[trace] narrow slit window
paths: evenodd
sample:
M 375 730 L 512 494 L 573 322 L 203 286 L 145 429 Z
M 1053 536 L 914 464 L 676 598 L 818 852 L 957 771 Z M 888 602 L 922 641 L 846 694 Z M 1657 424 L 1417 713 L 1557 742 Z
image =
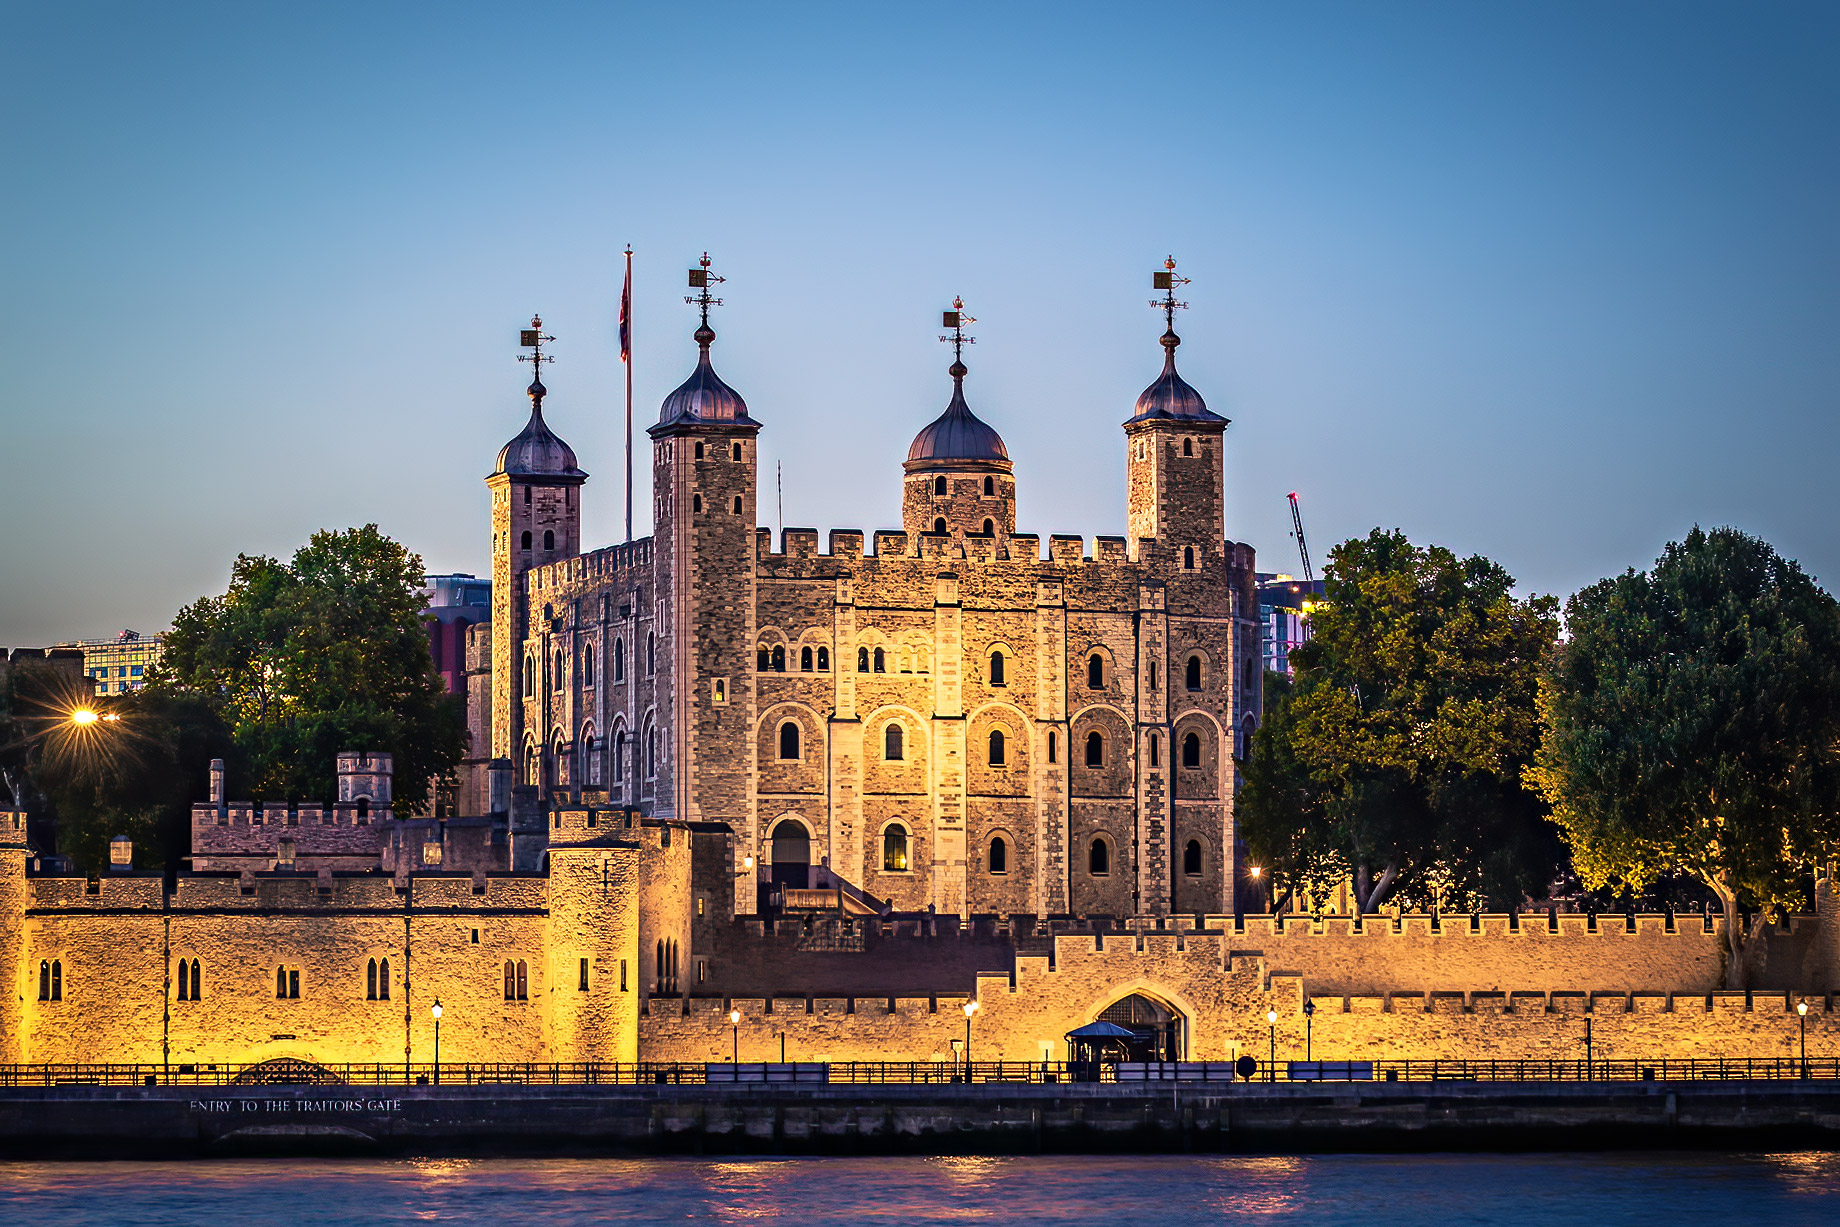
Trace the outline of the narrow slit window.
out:
M 1005 661 L 1001 651 L 994 651 L 990 658 L 989 681 L 992 686 L 1005 686 Z

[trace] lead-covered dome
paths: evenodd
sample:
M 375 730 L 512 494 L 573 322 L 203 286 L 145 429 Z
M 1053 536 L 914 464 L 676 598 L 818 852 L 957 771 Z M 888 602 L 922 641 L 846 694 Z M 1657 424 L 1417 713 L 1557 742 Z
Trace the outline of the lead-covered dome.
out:
M 1124 425 L 1161 420 L 1226 424 L 1228 420 L 1210 411 L 1201 395 L 1177 373 L 1174 355 L 1181 339 L 1172 331 L 1166 331 L 1161 340 L 1166 352 L 1165 366 L 1160 376 L 1137 398 L 1134 414 Z
M 524 429 L 501 449 L 494 472 L 515 476 L 552 475 L 579 477 L 587 476 L 577 466 L 577 458 L 572 448 L 548 427 L 543 417 L 542 402 L 546 390 L 539 380 L 532 383 L 527 391 L 532 401 L 531 416 Z
M 943 465 L 970 464 L 992 465 L 1008 472 L 1012 466 L 1005 444 L 996 430 L 980 419 L 970 410 L 963 394 L 963 380 L 968 369 L 956 361 L 950 369 L 954 382 L 953 395 L 944 413 L 920 431 L 911 445 L 904 467 L 907 472 Z
M 694 334 L 699 346 L 699 362 L 690 377 L 663 400 L 658 426 L 708 423 L 760 425 L 749 416 L 745 400 L 714 372 L 710 359 L 710 346 L 715 338 L 714 332 L 705 325 Z

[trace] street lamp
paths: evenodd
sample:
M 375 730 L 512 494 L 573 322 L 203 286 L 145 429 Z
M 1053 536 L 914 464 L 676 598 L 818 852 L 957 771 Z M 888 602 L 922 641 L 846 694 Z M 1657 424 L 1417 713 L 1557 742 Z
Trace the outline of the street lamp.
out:
M 974 999 L 966 1002 L 963 1007 L 966 1023 L 965 1057 L 966 1063 L 966 1084 L 972 1082 L 972 1063 L 971 1048 L 972 1020 L 979 1007 L 979 1003 Z
M 437 996 L 431 1008 L 431 1012 L 434 1023 L 434 1081 L 437 1087 L 440 1083 L 440 1021 L 444 1010 Z
M 1268 1066 L 1268 1082 L 1275 1082 L 1275 1026 L 1278 1016 L 1277 1012 L 1273 1009 L 1268 1011 L 1266 1016 L 1270 1027 L 1270 1044 Z
M 741 1019 L 741 1012 L 735 1008 L 729 1015 L 733 1032 L 733 1045 L 731 1059 L 733 1063 L 738 1065 L 738 1026 Z
M 1808 1011 L 1808 1002 L 1804 999 L 1797 1003 L 1796 1010 L 1799 1017 L 1800 1033 L 1800 1057 L 1801 1063 L 1800 1078 L 1808 1079 L 1810 1074 L 1807 1062 L 1806 1047 L 1806 1019 Z
M 85 727 L 93 725 L 101 718 L 95 710 L 85 707 L 71 711 L 70 722 L 78 727 Z
M 1315 1008 L 1312 1000 L 1307 998 L 1301 1007 L 1306 1020 L 1306 1062 L 1311 1062 L 1313 1058 L 1312 1051 L 1312 1021 Z
M 1261 867 L 1255 865 L 1248 868 L 1250 876 L 1253 880 L 1254 885 L 1258 890 L 1259 901 L 1262 907 L 1265 901 L 1261 878 L 1262 871 Z

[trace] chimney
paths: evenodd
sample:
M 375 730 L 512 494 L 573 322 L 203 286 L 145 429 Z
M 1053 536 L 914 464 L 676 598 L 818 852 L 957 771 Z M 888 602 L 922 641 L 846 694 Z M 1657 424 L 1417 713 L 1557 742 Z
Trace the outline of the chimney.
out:
M 211 760 L 209 766 L 209 803 L 221 807 L 225 802 L 225 767 L 224 760 L 217 758 Z

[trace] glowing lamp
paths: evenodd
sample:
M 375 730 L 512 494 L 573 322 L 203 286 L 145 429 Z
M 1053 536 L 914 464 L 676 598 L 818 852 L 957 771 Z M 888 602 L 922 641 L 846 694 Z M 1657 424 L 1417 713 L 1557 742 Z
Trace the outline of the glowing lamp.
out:
M 1257 866 L 1253 866 L 1249 868 L 1250 876 L 1256 879 L 1261 876 L 1261 868 Z
M 741 1019 L 741 1013 L 737 1010 L 732 1010 L 730 1016 L 731 1025 L 737 1025 Z
M 1796 1010 L 1798 1014 L 1805 1017 L 1808 1011 L 1808 1003 L 1804 1000 L 1797 1003 Z
M 86 727 L 92 725 L 100 719 L 98 713 L 89 708 L 79 708 L 71 713 L 70 720 L 74 725 Z
M 968 1020 L 979 1010 L 979 1004 L 975 999 L 964 1003 L 963 1010 Z
M 1275 1025 L 1279 1014 L 1274 1010 L 1268 1011 L 1266 1016 L 1269 1024 Z
M 443 1013 L 443 1008 L 438 999 L 433 1004 L 431 1008 L 431 1014 L 434 1020 L 439 1021 Z

